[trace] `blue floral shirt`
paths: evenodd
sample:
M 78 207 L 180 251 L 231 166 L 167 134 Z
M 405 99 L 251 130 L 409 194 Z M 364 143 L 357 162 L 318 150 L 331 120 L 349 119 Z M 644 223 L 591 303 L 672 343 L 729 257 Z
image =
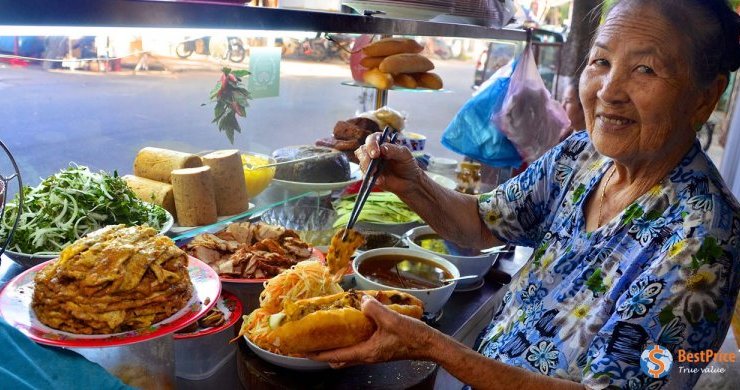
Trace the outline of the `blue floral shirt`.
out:
M 533 255 L 512 282 L 501 307 L 490 326 L 483 332 L 479 350 L 484 355 L 539 373 L 580 382 L 591 388 L 615 387 L 634 389 L 656 389 L 670 383 L 670 388 L 690 388 L 701 373 L 688 373 L 688 368 L 701 368 L 707 365 L 677 361 L 678 350 L 694 352 L 719 348 L 727 332 L 740 285 L 740 206 L 721 179 L 716 169 L 697 143 L 665 178 L 605 225 L 592 232 L 585 231 L 584 202 L 613 162 L 595 150 L 586 132 L 578 132 L 534 163 L 524 172 L 493 191 L 479 197 L 479 213 L 491 231 L 504 241 L 535 248 Z M 672 364 L 664 359 L 661 365 L 646 365 L 644 351 L 654 345 L 669 349 L 673 358 Z

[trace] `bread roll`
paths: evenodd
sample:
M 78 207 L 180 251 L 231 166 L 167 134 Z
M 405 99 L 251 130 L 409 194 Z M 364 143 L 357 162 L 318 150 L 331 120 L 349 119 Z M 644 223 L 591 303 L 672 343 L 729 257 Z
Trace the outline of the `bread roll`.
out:
M 363 52 L 366 56 L 373 57 L 380 57 L 403 53 L 420 53 L 424 47 L 414 40 L 406 38 L 386 38 L 375 42 L 363 48 Z
M 134 175 L 153 180 L 166 183 L 171 183 L 170 177 L 171 171 L 177 169 L 198 167 L 202 166 L 201 158 L 193 154 L 152 147 L 145 147 L 138 152 L 134 162 Z
M 233 149 L 216 151 L 205 155 L 202 158 L 203 163 L 211 168 L 211 173 L 217 208 L 217 213 L 219 216 L 239 214 L 247 210 L 249 202 L 241 157 L 238 150 Z
M 428 73 L 418 73 L 413 75 L 417 82 L 419 87 L 424 88 L 433 89 L 437 90 L 443 88 L 443 83 L 441 77 L 434 73 L 426 72 Z
M 176 210 L 172 185 L 132 175 L 127 175 L 122 178 L 135 194 L 137 198 L 145 202 L 155 204 L 164 208 L 174 217 L 176 214 Z
M 392 88 L 393 84 L 393 78 L 390 74 L 382 72 L 377 68 L 373 68 L 364 73 L 364 81 L 369 84 L 378 89 L 385 90 Z
M 217 210 L 211 173 L 211 168 L 207 166 L 202 167 L 179 169 L 173 170 L 171 174 L 173 191 L 175 200 L 178 222 L 182 226 L 198 226 L 210 224 L 216 222 L 217 218 Z
M 360 61 L 360 65 L 368 69 L 377 68 L 380 64 L 386 57 L 363 57 Z
M 270 349 L 277 349 L 282 353 L 304 353 L 339 348 L 357 344 L 370 338 L 376 329 L 375 324 L 362 313 L 360 305 L 362 295 L 370 295 L 391 310 L 413 318 L 420 318 L 423 312 L 423 302 L 409 294 L 392 290 L 382 291 L 369 290 L 363 291 L 350 291 L 300 300 L 293 302 L 286 302 L 284 310 L 277 315 L 284 316 L 274 329 L 271 325 L 264 335 L 265 345 L 260 347 Z M 264 321 L 269 321 L 269 316 L 264 316 Z
M 423 56 L 418 54 L 410 54 L 405 53 L 401 54 L 397 54 L 386 57 L 377 68 L 382 72 L 395 74 L 402 73 L 409 73 L 426 72 L 434 69 L 434 65 L 430 60 Z
M 417 89 L 417 83 L 416 79 L 412 76 L 408 74 L 402 74 L 397 74 L 393 76 L 394 84 L 404 88 L 413 89 Z

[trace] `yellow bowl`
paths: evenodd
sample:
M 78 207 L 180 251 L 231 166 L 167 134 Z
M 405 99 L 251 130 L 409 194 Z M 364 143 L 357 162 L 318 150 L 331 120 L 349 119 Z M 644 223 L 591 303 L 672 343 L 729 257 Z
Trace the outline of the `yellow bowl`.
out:
M 241 154 L 242 162 L 244 165 L 244 175 L 247 187 L 247 192 L 250 199 L 254 198 L 267 188 L 274 177 L 276 168 L 273 165 L 272 167 L 258 168 L 262 165 L 271 164 L 277 162 L 272 157 L 262 154 L 246 152 Z

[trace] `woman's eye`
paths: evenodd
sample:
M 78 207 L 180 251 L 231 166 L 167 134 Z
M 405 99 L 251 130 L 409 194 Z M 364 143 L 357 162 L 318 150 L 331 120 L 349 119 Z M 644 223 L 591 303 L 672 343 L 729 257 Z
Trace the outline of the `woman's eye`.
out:
M 655 73 L 653 69 L 647 66 L 643 65 L 639 65 L 637 68 L 637 71 L 641 73 L 648 74 L 653 74 Z
M 592 64 L 598 66 L 608 66 L 609 64 L 609 62 L 607 60 L 603 59 L 596 59 L 592 61 Z

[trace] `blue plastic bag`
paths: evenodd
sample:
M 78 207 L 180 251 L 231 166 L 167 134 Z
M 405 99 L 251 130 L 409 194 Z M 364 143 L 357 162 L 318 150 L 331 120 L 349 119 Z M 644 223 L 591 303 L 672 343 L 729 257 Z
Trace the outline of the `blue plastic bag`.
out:
M 466 103 L 455 116 L 442 135 L 441 143 L 449 149 L 472 159 L 494 167 L 518 167 L 522 165 L 522 160 L 513 144 L 509 141 L 490 119 L 492 115 L 500 110 L 506 97 L 514 65 L 496 72 L 487 82 L 482 85 L 481 90 Z

